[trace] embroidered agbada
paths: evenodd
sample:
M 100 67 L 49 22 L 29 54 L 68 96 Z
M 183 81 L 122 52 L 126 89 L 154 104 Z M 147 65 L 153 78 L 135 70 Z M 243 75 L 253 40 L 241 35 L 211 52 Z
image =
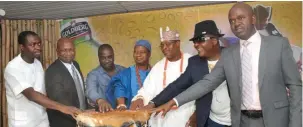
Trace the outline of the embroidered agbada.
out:
M 163 86 L 163 82 L 164 76 L 163 74 L 166 58 L 164 58 L 155 64 L 147 77 L 144 82 L 143 87 L 139 90 L 137 95 L 135 96 L 133 100 L 140 99 L 138 98 L 143 98 L 144 102 L 144 105 L 147 105 L 149 101 L 162 91 L 168 85 L 175 80 L 185 71 L 188 64 L 188 60 L 191 56 L 190 54 L 184 53 L 183 56 L 183 63 L 182 67 L 183 69 L 181 73 L 180 72 L 180 67 L 181 59 L 177 60 L 179 61 L 170 62 L 170 60 L 167 64 L 166 77 L 166 82 L 164 88 Z M 161 118 L 161 113 L 157 116 L 155 117 L 153 113 L 149 121 L 149 125 L 152 127 L 184 127 L 186 123 L 195 110 L 195 106 L 194 101 L 192 101 L 180 107 L 177 108 L 179 109 L 169 111 L 164 118 Z

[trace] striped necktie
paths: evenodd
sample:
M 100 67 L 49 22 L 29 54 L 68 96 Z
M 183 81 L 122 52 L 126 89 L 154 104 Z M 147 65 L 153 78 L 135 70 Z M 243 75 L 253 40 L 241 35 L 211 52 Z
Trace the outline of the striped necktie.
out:
M 247 46 L 252 42 L 245 41 L 243 44 L 242 61 L 241 60 L 242 74 L 242 102 L 243 106 L 247 109 L 250 109 L 250 105 L 251 106 L 253 101 L 252 86 L 252 74 L 251 76 L 252 71 L 252 67 L 251 58 L 252 58 L 251 53 L 248 49 Z

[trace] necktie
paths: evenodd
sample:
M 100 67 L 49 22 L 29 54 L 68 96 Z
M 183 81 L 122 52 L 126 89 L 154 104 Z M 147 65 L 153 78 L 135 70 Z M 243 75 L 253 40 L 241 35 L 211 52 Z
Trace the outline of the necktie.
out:
M 208 64 L 209 70 L 210 73 L 215 66 L 215 64 Z
M 242 74 L 242 103 L 246 109 L 250 109 L 250 107 L 252 103 L 253 99 L 252 86 L 252 76 L 251 74 L 252 70 L 251 57 L 251 53 L 248 49 L 247 46 L 252 42 L 245 41 L 243 44 L 242 61 L 241 60 Z
M 80 105 L 80 109 L 82 109 L 82 110 L 86 108 L 85 102 L 85 98 L 83 89 L 82 89 L 80 80 L 77 73 L 76 69 L 72 64 L 72 69 L 73 77 L 75 84 L 79 100 Z

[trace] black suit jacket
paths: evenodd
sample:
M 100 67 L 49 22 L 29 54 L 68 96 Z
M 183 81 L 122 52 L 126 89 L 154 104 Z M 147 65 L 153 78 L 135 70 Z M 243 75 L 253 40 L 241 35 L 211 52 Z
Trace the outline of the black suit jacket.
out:
M 71 75 L 68 70 L 62 62 L 58 59 L 50 65 L 47 69 L 45 73 L 45 83 L 47 96 L 52 100 L 68 106 L 73 106 L 79 108 L 80 108 L 80 106 L 76 88 L 74 81 Z M 60 112 L 60 111 L 49 109 L 47 109 L 47 112 L 50 124 L 51 127 L 76 127 L 76 121 L 69 115 Z M 76 61 L 73 61 L 74 66 L 76 67 L 80 74 L 83 81 L 83 78 L 79 65 Z
M 159 94 L 153 99 L 152 98 L 152 102 L 154 102 L 156 106 L 159 106 L 166 103 L 167 102 L 172 99 L 180 93 L 181 93 L 191 86 L 193 84 L 202 79 L 205 75 L 209 73 L 208 64 L 207 60 L 204 58 L 202 58 L 197 55 L 194 56 L 190 58 L 189 57 L 188 65 L 185 71 L 180 77 L 170 84 Z M 212 101 L 212 93 L 210 93 L 196 100 L 196 110 L 197 126 L 200 127 L 204 127 L 205 124 L 209 116 L 211 103 Z

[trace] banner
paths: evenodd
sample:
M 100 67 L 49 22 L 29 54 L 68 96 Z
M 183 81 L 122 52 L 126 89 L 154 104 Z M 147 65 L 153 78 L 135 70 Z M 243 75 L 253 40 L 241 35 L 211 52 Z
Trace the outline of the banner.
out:
M 92 35 L 92 31 L 90 26 L 88 22 L 88 18 L 80 18 L 76 19 L 72 19 L 64 20 L 60 22 L 61 26 L 61 37 L 73 38 L 76 49 L 76 54 L 75 59 L 79 64 L 83 73 L 85 74 L 84 77 L 86 77 L 86 75 L 93 67 L 97 66 L 98 62 L 99 62 L 97 54 L 98 50 L 98 48 L 102 43 L 95 40 Z
M 225 36 L 220 39 L 220 43 L 225 46 L 238 42 L 238 40 L 231 31 L 228 19 L 228 12 L 234 3 L 229 4 L 220 4 L 178 8 L 170 9 L 118 14 L 96 16 L 78 19 L 64 20 L 61 23 L 62 37 L 70 37 L 75 39 L 76 49 L 76 59 L 80 64 L 84 77 L 86 77 L 87 73 L 99 65 L 97 54 L 97 46 L 103 43 L 108 43 L 114 48 L 115 56 L 115 63 L 127 67 L 134 64 L 133 57 L 132 55 L 135 42 L 140 39 L 145 39 L 150 41 L 152 45 L 152 49 L 151 64 L 153 65 L 164 57 L 159 47 L 160 43 L 159 28 L 168 26 L 173 30 L 178 30 L 180 34 L 181 44 L 183 52 L 194 54 L 197 53 L 189 39 L 193 36 L 195 24 L 203 20 L 214 20 L 220 30 Z M 257 17 L 256 29 L 263 35 L 268 36 L 280 36 L 287 37 L 292 46 L 295 58 L 299 66 L 301 67 L 301 61 L 302 31 L 302 2 L 269 2 L 246 2 L 252 6 Z

